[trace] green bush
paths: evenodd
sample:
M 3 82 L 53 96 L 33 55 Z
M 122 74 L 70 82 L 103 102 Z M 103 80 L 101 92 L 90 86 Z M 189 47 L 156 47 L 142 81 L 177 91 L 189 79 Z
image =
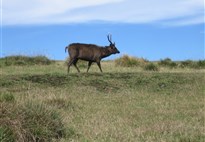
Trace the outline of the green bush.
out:
M 170 58 L 167 58 L 160 60 L 158 64 L 161 66 L 173 68 L 177 67 L 179 65 L 175 62 L 173 62 Z
M 55 61 L 52 61 L 45 56 L 32 56 L 34 57 L 24 56 L 18 55 L 16 56 L 9 56 L 2 58 L 0 58 L 0 67 L 5 66 L 18 65 L 16 66 L 32 65 L 48 65 L 54 62 Z
M 205 60 L 199 60 L 197 63 L 197 67 L 200 68 L 205 68 Z
M 159 71 L 159 67 L 155 64 L 154 63 L 150 63 L 146 65 L 145 64 L 144 70 L 149 71 Z
M 205 67 L 205 60 L 194 61 L 190 60 L 184 60 L 186 61 L 181 61 L 180 63 L 180 67 L 183 68 L 189 68 L 200 69 L 204 69 Z
M 180 63 L 180 67 L 185 68 L 192 68 L 196 67 L 196 65 L 194 61 L 190 60 L 184 60 L 186 61 L 181 61 Z
M 184 68 L 193 68 L 200 69 L 205 68 L 205 60 L 194 61 L 192 60 L 187 60 L 179 62 L 175 62 L 173 61 L 169 58 L 165 58 L 165 59 L 159 61 L 158 64 L 161 66 L 173 68 L 179 67 Z
M 138 66 L 142 67 L 145 66 L 145 65 L 148 61 L 142 58 L 139 58 L 131 57 L 127 55 L 123 55 L 123 56 L 115 60 L 115 64 L 116 66 L 129 67 L 134 67 Z

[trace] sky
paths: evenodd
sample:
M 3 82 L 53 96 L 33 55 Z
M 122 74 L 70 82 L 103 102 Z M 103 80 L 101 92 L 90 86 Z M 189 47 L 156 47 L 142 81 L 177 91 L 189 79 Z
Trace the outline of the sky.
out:
M 65 60 L 68 55 L 64 50 L 67 45 L 77 42 L 82 43 L 96 44 L 101 46 L 105 46 L 109 45 L 106 36 L 112 33 L 112 39 L 121 54 L 112 55 L 106 59 L 114 59 L 122 56 L 126 54 L 131 56 L 143 58 L 153 61 L 163 59 L 168 57 L 174 60 L 199 60 L 204 59 L 205 54 L 204 49 L 204 0 L 118 0 L 46 0 L 1 0 L 1 57 L 13 55 L 30 55 L 28 56 L 45 55 L 52 59 L 61 60 Z

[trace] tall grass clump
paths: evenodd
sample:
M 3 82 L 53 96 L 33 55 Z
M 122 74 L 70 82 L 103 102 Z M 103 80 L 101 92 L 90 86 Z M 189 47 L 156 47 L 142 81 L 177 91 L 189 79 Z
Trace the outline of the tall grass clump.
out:
M 161 66 L 172 68 L 174 68 L 178 66 L 178 64 L 170 59 L 171 58 L 164 58 L 166 59 L 161 59 L 158 64 Z
M 36 103 L 31 101 L 26 103 L 20 104 L 22 103 L 16 104 L 18 103 L 8 103 L 4 101 L 5 102 L 0 102 L 0 135 L 0 141 L 10 142 L 15 141 L 34 142 L 38 141 L 41 142 L 45 142 L 59 139 L 65 136 L 66 134 L 64 125 L 63 125 L 61 116 L 53 109 L 49 109 L 49 108 L 42 104 Z
M 115 64 L 116 66 L 129 67 L 134 67 L 138 66 L 142 67 L 145 66 L 146 63 L 148 63 L 148 61 L 142 58 L 131 57 L 127 55 L 123 55 L 123 56 L 115 60 Z
M 45 56 L 40 56 L 42 55 L 36 56 L 27 56 L 17 55 L 15 56 L 9 56 L 2 58 L 0 58 L 0 66 L 8 66 L 15 65 L 19 66 L 30 65 L 49 65 L 54 62 L 55 61 L 53 61 L 49 59 Z
M 159 71 L 159 67 L 155 64 L 153 63 L 149 63 L 145 65 L 144 70 L 149 71 Z

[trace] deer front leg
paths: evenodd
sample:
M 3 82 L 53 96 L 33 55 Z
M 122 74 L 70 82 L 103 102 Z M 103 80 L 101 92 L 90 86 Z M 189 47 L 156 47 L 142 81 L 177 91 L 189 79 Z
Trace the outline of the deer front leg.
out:
M 76 68 L 78 72 L 80 72 L 79 68 L 77 66 L 78 59 L 75 59 L 73 62 L 74 67 Z
M 101 60 L 97 61 L 97 64 L 101 72 L 102 72 L 100 61 Z

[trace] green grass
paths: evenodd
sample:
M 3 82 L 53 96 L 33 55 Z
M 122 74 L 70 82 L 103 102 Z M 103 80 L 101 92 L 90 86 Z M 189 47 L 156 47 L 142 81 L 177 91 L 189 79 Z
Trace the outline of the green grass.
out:
M 17 55 L 15 56 L 8 56 L 4 58 L 0 58 L 0 67 L 9 66 L 15 65 L 16 66 L 37 65 L 49 65 L 55 61 L 53 61 L 49 60 L 46 56 L 40 56 L 42 55 L 30 57 L 28 56 Z
M 50 141 L 54 139 L 59 139 L 65 136 L 66 134 L 66 129 L 63 125 L 61 115 L 57 113 L 57 111 L 47 107 L 47 106 L 42 103 L 27 100 L 26 102 L 17 100 L 17 102 L 12 103 L 8 103 L 8 101 L 4 102 L 1 101 L 1 108 L 0 125 L 1 123 L 0 130 L 0 140 L 4 142 L 4 141 L 8 142 L 13 141 L 26 141 L 30 142 L 41 141 Z
M 158 65 L 157 65 L 153 63 L 149 63 L 145 65 L 144 70 L 149 71 L 159 71 L 159 69 Z
M 158 72 L 148 71 L 144 71 L 144 68 L 115 66 L 115 62 L 111 61 L 103 61 L 102 66 L 104 73 L 100 73 L 97 65 L 93 64 L 90 69 L 90 73 L 85 73 L 87 68 L 83 66 L 79 67 L 82 73 L 78 73 L 74 67 L 71 67 L 71 73 L 67 74 L 64 62 L 58 62 L 45 66 L 41 65 L 29 66 L 7 66 L 0 69 L 0 95 L 0 122 L 7 122 L 5 123 L 0 123 L 0 141 L 20 141 L 29 134 L 37 140 L 39 137 L 43 141 L 55 141 L 66 142 L 68 141 L 91 142 L 95 141 L 100 142 L 133 142 L 137 141 L 142 142 L 148 141 L 185 142 L 203 142 L 205 138 L 204 131 L 204 89 L 205 80 L 204 75 L 205 71 L 203 69 L 183 68 L 160 68 Z

